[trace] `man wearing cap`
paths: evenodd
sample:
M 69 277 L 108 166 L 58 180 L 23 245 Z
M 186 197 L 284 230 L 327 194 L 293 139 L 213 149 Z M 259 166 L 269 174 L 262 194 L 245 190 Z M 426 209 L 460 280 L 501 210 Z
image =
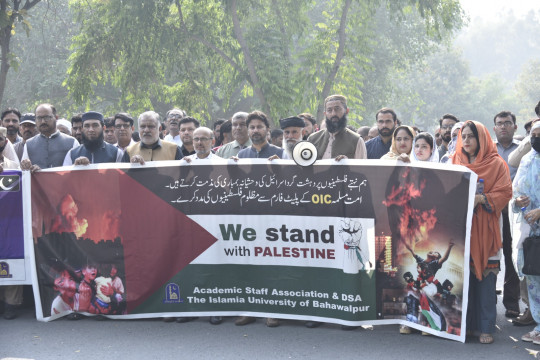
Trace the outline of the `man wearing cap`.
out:
M 78 141 L 72 137 L 59 132 L 56 128 L 56 124 L 57 116 L 55 107 L 53 105 L 44 103 L 37 106 L 35 112 L 36 126 L 41 133 L 26 141 L 21 162 L 21 169 L 35 171 L 41 168 L 48 168 L 62 166 L 65 157 L 68 151 L 79 146 Z
M 104 117 L 100 112 L 90 111 L 82 114 L 82 145 L 69 151 L 66 155 L 63 164 L 64 166 L 75 165 L 85 165 L 101 163 L 119 162 L 122 158 L 123 152 L 115 146 L 104 141 Z
M 358 134 L 346 128 L 347 122 L 347 115 L 349 111 L 347 107 L 347 98 L 341 95 L 331 95 L 325 99 L 324 105 L 325 109 L 326 125 L 326 129 L 316 132 L 309 136 L 308 140 L 315 145 L 318 154 L 317 159 L 329 159 L 334 158 L 338 161 L 344 158 L 363 159 L 367 158 L 367 153 L 364 141 Z
M 167 141 L 163 141 L 158 137 L 161 130 L 161 125 L 159 119 L 159 114 L 153 111 L 148 111 L 141 114 L 138 119 L 141 141 L 129 146 L 125 151 L 122 160 L 124 162 L 138 163 L 144 165 L 146 161 L 179 160 L 183 157 L 179 145 Z
M 21 141 L 22 139 L 19 135 L 19 123 L 21 115 L 18 109 L 9 107 L 3 111 L 1 115 L 1 125 L 7 129 L 7 137 L 12 144 L 15 144 Z
M 29 139 L 33 137 L 39 133 L 36 127 L 35 120 L 35 115 L 32 113 L 26 113 L 21 116 L 20 129 L 22 136 L 22 141 L 19 142 L 13 145 L 15 151 L 20 162 L 22 158 L 25 143 Z
M 284 150 L 283 159 L 293 159 L 292 153 L 295 146 L 298 142 L 302 141 L 303 135 L 303 131 L 305 123 L 303 119 L 297 116 L 293 116 L 288 118 L 282 119 L 280 121 L 280 126 L 283 131 L 282 147 Z M 268 159 L 271 160 L 279 158 L 277 155 L 273 155 Z
M 233 141 L 222 146 L 217 150 L 217 155 L 223 158 L 228 159 L 232 157 L 237 155 L 241 150 L 251 146 L 252 143 L 249 137 L 247 128 L 246 124 L 246 120 L 249 114 L 245 112 L 238 112 L 233 115 L 232 120 L 232 134 L 234 141 Z
M 72 126 L 70 122 L 65 119 L 62 118 L 57 120 L 57 130 L 67 135 L 72 136 Z

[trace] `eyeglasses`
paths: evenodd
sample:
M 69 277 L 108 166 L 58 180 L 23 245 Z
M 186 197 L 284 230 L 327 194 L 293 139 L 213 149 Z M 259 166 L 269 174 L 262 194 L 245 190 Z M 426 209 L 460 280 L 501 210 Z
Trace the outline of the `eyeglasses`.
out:
M 495 123 L 495 126 L 499 128 L 505 127 L 509 127 L 513 125 L 513 122 L 511 121 L 507 121 L 503 122 L 499 122 Z
M 49 116 L 36 116 L 36 121 L 48 121 L 53 119 L 53 116 L 51 115 L 47 115 Z
M 129 123 L 125 123 L 127 124 L 121 124 L 115 125 L 115 128 L 119 130 L 122 129 L 127 129 L 131 127 Z
M 193 138 L 193 141 L 196 142 L 205 142 L 211 140 L 212 138 L 203 137 L 199 138 L 200 137 L 197 137 Z

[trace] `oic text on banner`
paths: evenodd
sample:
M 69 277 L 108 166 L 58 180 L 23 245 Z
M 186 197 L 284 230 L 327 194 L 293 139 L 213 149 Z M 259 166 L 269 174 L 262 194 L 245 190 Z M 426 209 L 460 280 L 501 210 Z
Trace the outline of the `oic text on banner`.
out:
M 465 168 L 415 165 L 391 165 L 370 161 L 322 162 L 310 167 L 301 167 L 285 161 L 273 162 L 252 160 L 241 164 L 207 162 L 200 165 L 188 165 L 184 162 L 168 162 L 166 166 L 92 167 L 84 170 L 39 172 L 32 176 L 32 227 L 36 258 L 37 295 L 40 308 L 38 319 L 50 320 L 74 311 L 124 318 L 175 316 L 243 315 L 331 322 L 349 325 L 372 324 L 405 324 L 447 338 L 464 341 L 464 316 L 467 304 L 468 272 L 468 238 L 476 176 Z

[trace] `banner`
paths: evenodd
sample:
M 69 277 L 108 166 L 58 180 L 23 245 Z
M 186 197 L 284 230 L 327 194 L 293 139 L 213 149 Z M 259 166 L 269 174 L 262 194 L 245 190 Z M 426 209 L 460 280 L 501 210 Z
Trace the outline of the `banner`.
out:
M 81 167 L 38 172 L 32 176 L 32 227 L 36 261 L 36 296 L 39 300 L 38 320 L 50 320 L 74 311 L 120 318 L 179 316 L 243 315 L 329 322 L 349 325 L 402 323 L 450 339 L 463 341 L 468 287 L 468 243 L 476 176 L 466 168 L 446 165 L 397 165 L 392 162 L 346 160 L 341 162 L 321 161 L 310 167 L 301 167 L 284 160 L 270 162 L 254 159 L 237 163 L 201 161 L 190 165 L 183 161 L 148 164 Z
M 30 225 L 30 215 L 23 216 L 23 204 L 23 181 L 29 181 L 29 174 L 25 174 L 24 178 L 20 170 L 4 170 L 0 175 L 0 202 L 2 205 L 0 208 L 0 286 L 7 285 L 13 285 L 32 284 L 30 272 L 30 258 L 31 242 L 29 242 L 29 246 L 25 246 L 24 225 L 23 223 L 26 219 Z

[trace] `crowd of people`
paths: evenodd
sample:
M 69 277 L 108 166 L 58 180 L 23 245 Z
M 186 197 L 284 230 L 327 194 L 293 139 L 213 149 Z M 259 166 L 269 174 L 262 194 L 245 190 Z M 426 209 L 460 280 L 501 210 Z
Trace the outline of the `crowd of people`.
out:
M 8 108 L 1 113 L 0 151 L 2 169 L 20 169 L 34 171 L 54 167 L 115 162 L 145 163 L 152 161 L 183 160 L 189 163 L 204 159 L 240 159 L 245 158 L 292 159 L 294 146 L 305 139 L 317 149 L 317 159 L 377 159 L 407 163 L 421 161 L 463 165 L 476 173 L 484 188 L 474 196 L 474 212 L 470 239 L 469 309 L 467 315 L 467 331 L 478 337 L 481 343 L 492 343 L 496 316 L 496 280 L 503 252 L 505 265 L 503 300 L 507 315 L 517 326 L 532 326 L 540 323 L 540 277 L 527 275 L 521 281 L 512 260 L 512 252 L 523 250 L 513 248 L 508 211 L 519 212 L 530 226 L 530 235 L 540 235 L 540 188 L 537 184 L 540 179 L 540 119 L 525 123 L 526 137 L 516 135 L 516 116 L 508 111 L 500 112 L 493 117 L 493 129 L 496 139 L 491 138 L 488 128 L 479 121 L 462 121 L 450 114 L 443 115 L 434 134 L 401 123 L 393 109 L 384 107 L 375 114 L 375 125 L 355 129 L 347 124 L 348 109 L 346 96 L 333 95 L 324 100 L 324 118 L 320 125 L 310 113 L 304 113 L 279 120 L 279 129 L 273 129 L 267 115 L 260 111 L 234 113 L 229 120 L 221 119 L 214 122 L 212 128 L 202 126 L 198 120 L 177 107 L 168 111 L 163 122 L 157 112 L 147 111 L 137 116 L 138 132 L 134 131 L 134 117 L 124 112 L 107 118 L 95 110 L 75 115 L 70 120 L 60 119 L 54 105 L 39 104 L 33 113 L 21 114 L 16 108 Z M 0 292 L 5 306 L 4 319 L 16 318 L 16 308 L 22 301 L 21 286 L 2 286 Z M 540 324 L 523 336 L 523 340 L 540 344 Z M 237 326 L 255 321 L 247 316 L 236 319 Z M 279 326 L 279 319 L 267 319 L 267 326 Z M 521 298 L 528 307 L 522 314 L 518 305 Z M 210 322 L 217 325 L 223 320 L 219 317 L 211 317 Z M 399 331 L 407 335 L 411 330 L 403 326 Z M 307 321 L 306 326 L 315 327 L 319 323 Z M 540 102 L 535 112 L 540 117 Z M 193 318 L 178 318 L 181 323 Z

